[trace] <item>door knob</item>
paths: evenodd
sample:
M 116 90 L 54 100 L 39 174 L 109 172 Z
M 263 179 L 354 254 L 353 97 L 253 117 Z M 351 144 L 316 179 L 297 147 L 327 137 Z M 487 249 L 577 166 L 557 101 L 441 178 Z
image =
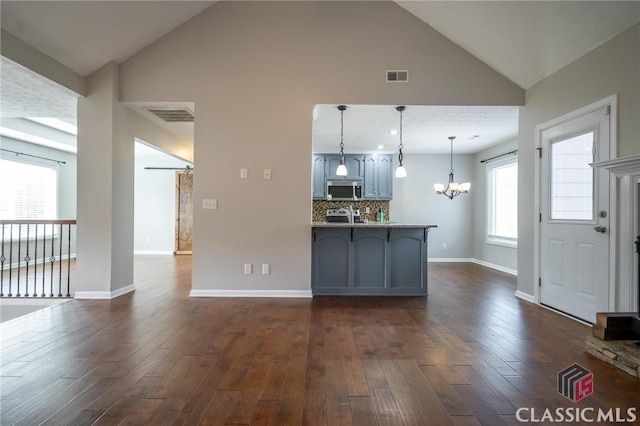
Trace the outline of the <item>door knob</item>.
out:
M 606 226 L 598 226 L 594 227 L 594 229 L 595 231 L 601 233 L 605 233 L 607 230 Z

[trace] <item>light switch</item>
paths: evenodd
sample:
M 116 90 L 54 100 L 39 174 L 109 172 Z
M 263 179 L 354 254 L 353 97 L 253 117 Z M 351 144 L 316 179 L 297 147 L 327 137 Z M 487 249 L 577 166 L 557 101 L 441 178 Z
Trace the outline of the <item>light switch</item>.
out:
M 202 204 L 202 208 L 205 209 L 217 209 L 217 200 L 215 199 L 203 199 Z
M 250 264 L 244 264 L 244 268 L 243 269 L 245 274 L 247 275 L 252 274 L 252 265 Z
M 264 169 L 264 179 L 269 180 L 271 179 L 271 169 Z
M 241 180 L 242 179 L 247 179 L 248 177 L 248 169 L 246 168 L 241 168 L 240 173 Z
M 267 275 L 270 274 L 270 264 L 262 264 L 262 273 L 263 275 Z

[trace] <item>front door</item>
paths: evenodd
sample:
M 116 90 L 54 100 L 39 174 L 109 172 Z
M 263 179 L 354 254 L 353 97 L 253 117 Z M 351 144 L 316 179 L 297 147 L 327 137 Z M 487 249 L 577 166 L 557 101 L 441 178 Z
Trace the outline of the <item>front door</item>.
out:
M 609 160 L 609 110 L 607 106 L 544 130 L 541 134 L 540 267 L 540 303 L 586 321 L 594 323 L 596 312 L 609 311 L 609 175 L 607 171 L 590 167 L 589 162 Z

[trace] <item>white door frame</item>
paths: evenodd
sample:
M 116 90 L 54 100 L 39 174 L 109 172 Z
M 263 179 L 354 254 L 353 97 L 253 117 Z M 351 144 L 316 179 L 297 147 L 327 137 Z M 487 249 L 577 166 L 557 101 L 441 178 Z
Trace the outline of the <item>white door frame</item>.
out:
M 535 126 L 535 147 L 538 152 L 542 149 L 542 133 L 546 130 L 579 117 L 593 112 L 604 107 L 610 106 L 610 117 L 609 136 L 610 140 L 609 159 L 615 159 L 617 154 L 617 94 L 616 94 L 574 111 L 539 125 Z M 617 305 L 616 291 L 617 265 L 617 232 L 618 227 L 617 220 L 617 178 L 610 179 L 609 207 L 610 229 L 609 236 L 610 240 L 609 275 L 609 311 L 616 311 Z M 540 306 L 540 221 L 539 223 L 541 184 L 541 156 L 536 154 L 534 172 L 534 210 L 535 214 L 534 227 L 534 302 Z

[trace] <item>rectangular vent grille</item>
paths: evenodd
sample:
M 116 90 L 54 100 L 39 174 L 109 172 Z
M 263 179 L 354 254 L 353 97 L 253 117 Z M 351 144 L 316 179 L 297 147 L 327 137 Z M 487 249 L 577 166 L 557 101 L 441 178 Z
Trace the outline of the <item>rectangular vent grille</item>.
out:
M 387 70 L 386 73 L 386 82 L 408 82 L 408 70 Z
M 161 119 L 166 122 L 193 122 L 194 118 L 193 114 L 187 109 L 159 109 L 149 108 L 146 110 L 157 116 Z

